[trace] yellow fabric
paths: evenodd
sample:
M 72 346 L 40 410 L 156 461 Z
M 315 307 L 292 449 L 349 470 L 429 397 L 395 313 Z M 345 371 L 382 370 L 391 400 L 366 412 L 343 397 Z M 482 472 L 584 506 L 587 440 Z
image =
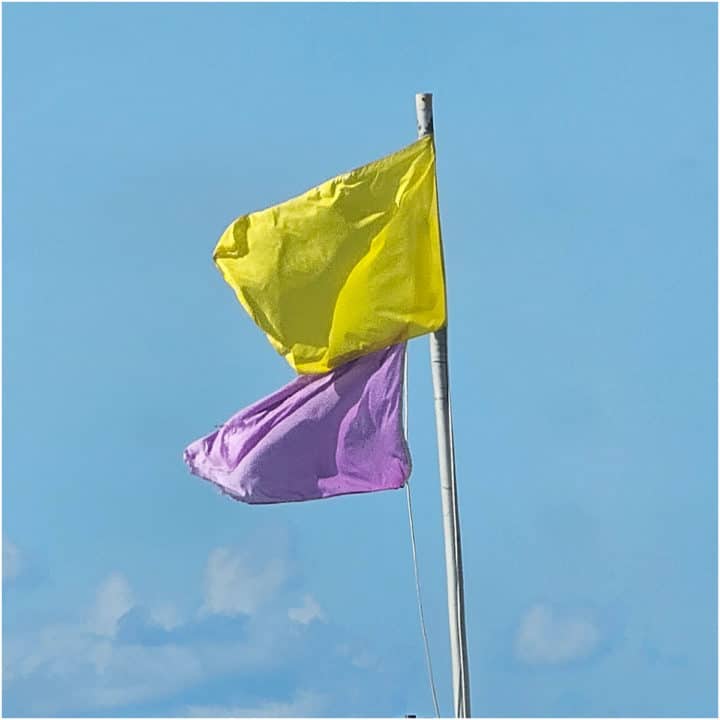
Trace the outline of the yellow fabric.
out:
M 391 155 L 330 180 L 282 204 L 238 218 L 223 233 L 214 251 L 214 261 L 248 313 L 266 334 L 271 344 L 299 373 L 322 373 L 366 353 L 436 330 L 445 323 L 446 309 L 435 173 L 435 155 L 432 137 L 426 137 Z

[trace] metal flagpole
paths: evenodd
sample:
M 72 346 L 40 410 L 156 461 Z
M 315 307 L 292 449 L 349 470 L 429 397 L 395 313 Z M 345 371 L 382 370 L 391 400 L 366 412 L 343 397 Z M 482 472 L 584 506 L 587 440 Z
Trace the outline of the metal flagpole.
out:
M 434 396 L 445 548 L 454 707 L 454 716 L 460 718 L 470 717 L 470 697 L 465 625 L 463 578 L 460 531 L 456 484 L 453 437 L 449 387 L 447 344 L 447 322 L 444 327 L 429 336 Z M 416 112 L 419 138 L 433 133 L 432 93 L 416 94 Z

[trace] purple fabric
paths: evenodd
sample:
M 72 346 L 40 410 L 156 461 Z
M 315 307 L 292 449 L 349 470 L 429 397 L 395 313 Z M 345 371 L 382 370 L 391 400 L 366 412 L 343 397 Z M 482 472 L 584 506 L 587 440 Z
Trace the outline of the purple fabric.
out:
M 235 499 L 254 504 L 302 501 L 352 493 L 369 492 L 402 487 L 410 474 L 411 460 L 402 429 L 402 380 L 405 345 L 400 344 L 349 362 L 326 374 L 300 376 L 280 390 L 234 415 L 218 430 L 194 442 L 185 450 L 184 458 L 192 473 L 212 482 Z

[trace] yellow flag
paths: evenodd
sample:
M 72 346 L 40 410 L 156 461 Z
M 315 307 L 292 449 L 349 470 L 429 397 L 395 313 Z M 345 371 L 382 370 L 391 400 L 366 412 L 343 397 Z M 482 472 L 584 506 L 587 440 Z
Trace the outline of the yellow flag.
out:
M 267 336 L 271 344 L 300 373 L 323 373 L 359 356 L 441 328 L 446 318 L 444 277 L 439 227 L 433 139 L 428 136 L 395 153 L 332 179 L 280 205 L 238 218 L 223 233 L 214 251 L 214 261 L 248 313 Z

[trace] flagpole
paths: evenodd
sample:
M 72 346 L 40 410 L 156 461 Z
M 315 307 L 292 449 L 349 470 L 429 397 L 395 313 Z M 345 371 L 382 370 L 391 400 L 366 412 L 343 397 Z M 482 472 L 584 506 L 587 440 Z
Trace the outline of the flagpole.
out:
M 460 718 L 470 717 L 470 697 L 465 625 L 463 575 L 460 530 L 456 483 L 451 410 L 449 392 L 447 324 L 429 336 L 431 362 L 434 396 L 445 548 L 454 709 L 454 716 Z M 416 94 L 416 109 L 418 138 L 433 134 L 432 93 Z

